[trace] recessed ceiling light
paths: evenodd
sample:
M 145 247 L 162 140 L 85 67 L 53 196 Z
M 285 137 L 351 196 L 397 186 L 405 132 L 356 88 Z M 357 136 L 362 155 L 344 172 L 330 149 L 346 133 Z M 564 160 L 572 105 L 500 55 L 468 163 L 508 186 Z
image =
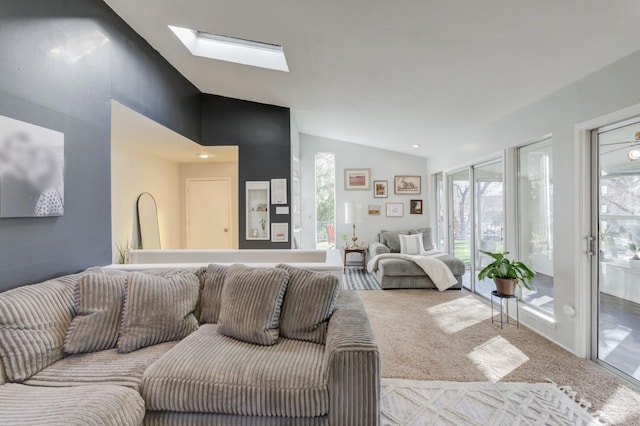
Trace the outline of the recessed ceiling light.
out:
M 199 158 L 203 159 L 207 159 L 209 158 L 209 154 L 205 153 L 199 153 L 201 154 L 196 154 Z
M 416 148 L 416 149 L 421 147 L 421 145 L 415 144 L 410 145 L 413 147 L 411 148 Z
M 208 33 L 169 25 L 169 27 L 178 38 L 193 55 L 213 59 L 270 69 L 289 72 L 284 52 L 283 46 Z
M 640 149 L 633 149 L 628 152 L 628 157 L 630 161 L 635 161 L 640 160 Z

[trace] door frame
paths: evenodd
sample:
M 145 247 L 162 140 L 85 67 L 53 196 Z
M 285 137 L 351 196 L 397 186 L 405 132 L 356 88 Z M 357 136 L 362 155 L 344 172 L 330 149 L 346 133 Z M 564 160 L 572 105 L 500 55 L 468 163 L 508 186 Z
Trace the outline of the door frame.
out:
M 594 221 L 593 173 L 594 162 L 593 145 L 593 131 L 605 126 L 640 116 L 640 103 L 620 110 L 576 124 L 574 130 L 574 173 L 576 196 L 574 202 L 575 211 L 577 216 L 574 229 L 574 271 L 575 275 L 574 288 L 575 312 L 575 356 L 595 360 L 594 345 L 597 344 L 597 328 L 592 327 L 597 319 L 597 311 L 594 312 L 594 292 L 598 290 L 594 288 L 593 280 L 597 278 L 592 271 L 597 270 L 597 265 L 593 265 L 597 260 L 597 256 L 589 256 L 590 246 L 589 237 L 593 237 Z
M 229 196 L 228 213 L 229 233 L 229 246 L 233 248 L 233 231 L 234 233 L 232 218 L 232 199 L 231 201 L 232 193 L 231 178 L 225 177 L 205 177 L 201 178 L 185 178 L 185 241 L 188 248 L 190 245 L 189 220 L 190 216 L 189 207 L 189 183 L 196 181 L 222 181 L 227 183 Z

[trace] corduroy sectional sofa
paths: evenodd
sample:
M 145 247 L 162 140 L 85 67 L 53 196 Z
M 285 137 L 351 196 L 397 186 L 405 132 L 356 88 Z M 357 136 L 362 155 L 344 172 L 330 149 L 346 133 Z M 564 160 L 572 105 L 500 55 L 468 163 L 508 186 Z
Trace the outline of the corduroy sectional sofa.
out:
M 379 425 L 380 355 L 364 308 L 356 292 L 340 291 L 336 276 L 281 265 L 267 269 L 212 265 L 198 270 L 126 272 L 93 268 L 84 272 L 0 293 L 0 425 L 48 424 L 101 425 Z

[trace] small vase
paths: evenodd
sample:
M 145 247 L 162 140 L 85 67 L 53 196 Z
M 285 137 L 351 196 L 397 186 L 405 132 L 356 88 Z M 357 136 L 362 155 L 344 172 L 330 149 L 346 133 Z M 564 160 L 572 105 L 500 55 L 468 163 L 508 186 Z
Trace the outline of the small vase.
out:
M 498 295 L 505 296 L 514 296 L 516 291 L 516 280 L 510 279 L 495 278 L 494 280 L 496 285 L 496 288 Z

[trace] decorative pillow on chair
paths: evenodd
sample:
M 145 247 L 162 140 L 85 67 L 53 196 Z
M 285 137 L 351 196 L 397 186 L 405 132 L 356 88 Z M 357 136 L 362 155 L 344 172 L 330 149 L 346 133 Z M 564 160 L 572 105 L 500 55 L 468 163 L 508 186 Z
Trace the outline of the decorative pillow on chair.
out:
M 64 352 L 72 354 L 99 351 L 116 347 L 118 338 L 126 289 L 127 275 L 88 274 L 81 277 L 75 289 L 75 303 L 76 315 L 73 319 L 68 330 L 63 346 Z
M 407 235 L 411 233 L 407 230 L 408 231 L 393 231 L 381 230 L 380 235 L 380 242 L 385 245 L 389 248 L 391 253 L 401 253 L 400 235 Z
M 233 265 L 228 268 L 227 277 L 222 292 L 221 307 L 218 324 L 218 330 L 221 334 L 247 342 L 263 345 L 272 345 L 277 343 L 279 333 L 278 329 L 282 303 L 289 279 L 288 273 L 282 269 L 272 268 L 251 268 L 241 265 Z
M 222 290 L 224 286 L 229 266 L 211 264 L 207 268 L 203 279 L 204 283 L 200 303 L 201 310 L 200 315 L 200 323 L 216 323 L 218 322 L 221 305 Z
M 148 346 L 169 341 L 181 340 L 198 328 L 198 323 L 194 313 L 198 301 L 200 288 L 199 281 L 196 275 L 192 273 L 175 274 L 167 278 L 139 273 L 133 273 L 128 276 L 124 310 L 121 327 L 121 333 L 117 346 L 119 352 L 126 353 Z
M 285 264 L 275 266 L 284 270 L 289 274 L 289 282 L 282 307 L 282 311 L 280 319 L 280 336 L 289 338 L 322 344 L 326 344 L 326 334 L 329 320 L 333 312 L 340 287 L 340 281 L 337 276 L 331 273 L 317 272 L 293 267 Z
M 423 250 L 423 234 L 419 234 L 407 235 L 400 235 L 399 238 L 400 238 L 401 252 L 403 254 L 416 255 L 420 255 Z

